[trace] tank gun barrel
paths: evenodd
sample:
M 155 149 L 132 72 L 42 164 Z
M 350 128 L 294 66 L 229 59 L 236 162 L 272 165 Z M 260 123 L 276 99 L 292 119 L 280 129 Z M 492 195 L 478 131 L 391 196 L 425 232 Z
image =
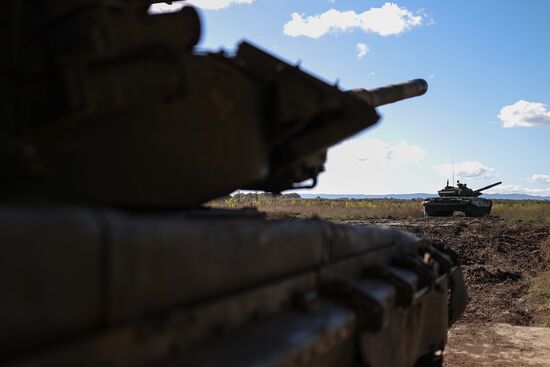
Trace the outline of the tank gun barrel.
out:
M 487 189 L 500 185 L 503 182 L 498 182 L 491 184 L 487 186 L 481 188 L 474 191 L 474 193 L 479 193 Z
M 375 89 L 367 90 L 359 88 L 351 90 L 350 93 L 359 97 L 373 107 L 376 107 L 396 102 L 401 100 L 419 96 L 425 94 L 428 89 L 428 83 L 423 79 L 415 79 L 402 83 L 389 85 Z

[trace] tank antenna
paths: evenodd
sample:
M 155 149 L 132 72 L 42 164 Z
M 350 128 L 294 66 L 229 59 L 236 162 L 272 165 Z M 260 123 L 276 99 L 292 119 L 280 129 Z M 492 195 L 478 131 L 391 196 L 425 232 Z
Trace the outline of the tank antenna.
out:
M 454 168 L 454 151 L 452 154 L 452 177 L 453 187 L 455 183 Z

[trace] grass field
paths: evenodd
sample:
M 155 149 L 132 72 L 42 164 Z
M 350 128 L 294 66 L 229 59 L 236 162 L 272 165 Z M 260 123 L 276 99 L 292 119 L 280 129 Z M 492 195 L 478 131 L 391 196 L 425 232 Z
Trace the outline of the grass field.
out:
M 375 218 L 392 218 L 423 217 L 422 199 L 408 200 L 386 199 L 304 199 L 298 198 L 293 195 L 281 195 L 275 196 L 263 194 L 238 194 L 233 196 L 213 201 L 209 204 L 214 207 L 231 208 L 254 207 L 265 212 L 271 217 L 289 217 L 304 218 L 317 217 L 325 219 L 342 221 L 347 220 L 359 220 Z M 550 223 L 550 202 L 544 201 L 493 200 L 492 215 L 507 220 L 517 220 Z

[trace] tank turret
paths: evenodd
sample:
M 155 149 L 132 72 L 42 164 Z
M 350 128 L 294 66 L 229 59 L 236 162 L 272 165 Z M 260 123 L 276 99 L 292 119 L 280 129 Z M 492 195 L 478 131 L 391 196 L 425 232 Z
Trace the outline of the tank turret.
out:
M 227 56 L 224 52 L 208 53 L 193 51 L 201 33 L 198 13 L 191 7 L 185 7 L 178 13 L 153 16 L 139 12 L 141 5 L 127 5 L 125 12 L 98 14 L 93 22 L 87 18 L 78 23 L 78 31 L 69 29 L 76 26 L 63 21 L 64 14 L 49 11 L 55 2 L 46 2 L 35 9 L 29 6 L 29 21 L 43 13 L 59 18 L 57 29 L 40 32 L 41 25 L 22 27 L 26 45 L 41 62 L 31 64 L 14 62 L 10 69 L 16 80 L 31 88 L 7 88 L 4 92 L 13 102 L 11 114 L 5 114 L 0 144 L 2 181 L 0 185 L 0 199 L 34 202 L 54 201 L 59 202 L 109 204 L 127 207 L 196 207 L 209 200 L 226 195 L 238 189 L 250 189 L 276 192 L 298 188 L 300 183 L 315 184 L 317 175 L 324 170 L 326 149 L 378 122 L 379 116 L 373 107 L 424 94 L 428 84 L 422 79 L 367 91 L 362 88 L 345 93 L 337 87 L 326 83 L 247 42 L 242 42 L 234 56 Z M 91 30 L 94 26 L 105 30 L 98 35 L 114 39 L 98 39 Z
M 481 195 L 484 190 L 494 187 L 501 184 L 503 182 L 498 182 L 481 188 L 476 190 L 471 190 L 473 189 L 467 187 L 467 184 L 462 183 L 459 181 L 457 181 L 457 186 L 448 186 L 448 182 L 446 187 L 438 191 L 439 197 L 450 197 L 454 196 L 471 197 L 477 197 Z
M 309 188 L 315 186 L 318 174 L 324 170 L 327 149 L 359 131 L 361 125 L 356 125 L 360 120 L 355 121 L 345 116 L 330 115 L 331 113 L 319 111 L 314 120 L 299 133 L 286 137 L 286 141 L 281 141 L 271 153 L 269 158 L 270 166 L 269 173 L 266 178 L 254 184 L 239 188 L 277 192 L 290 189 Z M 422 95 L 428 90 L 428 83 L 421 78 L 371 90 L 355 89 L 343 94 L 333 89 L 335 93 L 334 98 L 342 98 L 346 95 L 359 99 L 364 105 L 352 114 L 358 114 L 362 108 L 362 124 L 369 126 L 377 121 L 378 117 L 367 116 L 367 111 L 379 106 Z M 312 180 L 308 186 L 296 186 L 301 182 Z M 353 112 L 347 111 L 348 116 Z

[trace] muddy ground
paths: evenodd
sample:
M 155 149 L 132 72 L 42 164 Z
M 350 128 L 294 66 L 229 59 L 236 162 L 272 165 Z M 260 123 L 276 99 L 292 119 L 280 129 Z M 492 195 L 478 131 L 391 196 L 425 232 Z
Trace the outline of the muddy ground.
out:
M 493 217 L 483 218 L 469 218 L 456 216 L 448 218 L 377 219 L 367 223 L 381 224 L 400 227 L 414 233 L 423 238 L 443 241 L 460 255 L 470 300 L 462 321 L 470 323 L 475 322 L 504 323 L 514 325 L 530 326 L 536 321 L 538 313 L 542 312 L 525 300 L 528 284 L 527 278 L 540 270 L 539 258 L 540 250 L 540 243 L 550 235 L 550 229 L 548 225 L 526 222 L 512 222 Z
M 445 366 L 550 366 L 550 329 L 526 328 L 522 326 L 531 326 L 544 317 L 548 317 L 548 311 L 543 310 L 525 297 L 528 290 L 528 278 L 534 275 L 541 269 L 540 258 L 540 243 L 550 235 L 550 229 L 548 225 L 524 222 L 512 222 L 493 217 L 481 218 L 452 217 L 439 218 L 378 219 L 361 223 L 373 223 L 400 227 L 415 233 L 423 238 L 444 241 L 461 256 L 463 269 L 470 300 L 464 315 L 457 325 L 450 331 Z M 542 340 L 546 347 L 537 346 L 535 342 Z

